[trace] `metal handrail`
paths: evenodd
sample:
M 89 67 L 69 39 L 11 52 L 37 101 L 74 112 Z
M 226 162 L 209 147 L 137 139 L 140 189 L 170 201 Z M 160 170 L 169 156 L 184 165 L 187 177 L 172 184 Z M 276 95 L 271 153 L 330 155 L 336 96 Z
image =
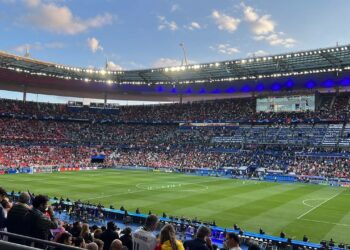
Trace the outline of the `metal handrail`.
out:
M 82 248 L 80 248 L 72 246 L 65 245 L 58 243 L 50 241 L 40 239 L 27 236 L 21 235 L 16 234 L 2 231 L 0 231 L 0 236 L 5 236 L 22 240 L 31 242 L 38 243 L 48 246 L 55 247 L 59 247 L 60 249 L 71 250 L 82 250 Z M 24 244 L 22 249 L 38 249 L 36 248 L 28 248 L 28 246 L 24 246 Z M 18 246 L 22 246 L 17 244 L 16 244 L 9 242 L 7 242 Z M 0 242 L 4 242 L 4 240 L 0 240 Z

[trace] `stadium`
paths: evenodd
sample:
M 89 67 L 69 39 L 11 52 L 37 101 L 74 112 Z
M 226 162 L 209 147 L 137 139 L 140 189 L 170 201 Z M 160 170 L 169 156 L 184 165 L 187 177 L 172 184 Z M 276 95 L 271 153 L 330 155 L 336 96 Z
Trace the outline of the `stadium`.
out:
M 340 45 L 227 60 L 214 60 L 208 63 L 187 63 L 185 45 L 181 43 L 185 58 L 181 64 L 140 69 L 110 69 L 108 60 L 104 68 L 95 68 L 52 62 L 0 51 L 0 89 L 4 93 L 16 92 L 21 98 L 17 100 L 0 95 L 0 249 L 126 249 L 130 250 L 179 249 L 350 249 L 350 45 Z M 34 94 L 64 98 L 65 103 L 57 103 L 51 100 L 41 102 L 27 97 Z M 125 105 L 115 102 L 123 100 L 147 102 L 142 105 Z M 159 31 L 172 23 L 160 17 Z M 46 2 L 31 3 L 30 8 L 38 8 Z M 249 8 L 242 3 L 240 8 Z M 220 14 L 213 12 L 213 18 Z

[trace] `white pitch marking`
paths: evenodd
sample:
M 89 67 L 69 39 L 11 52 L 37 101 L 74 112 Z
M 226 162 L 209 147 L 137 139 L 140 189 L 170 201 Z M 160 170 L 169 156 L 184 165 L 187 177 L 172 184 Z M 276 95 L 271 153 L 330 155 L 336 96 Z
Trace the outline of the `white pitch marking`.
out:
M 344 191 L 342 191 L 338 193 L 324 201 L 318 205 L 312 208 L 306 212 L 301 215 L 296 218 L 299 219 L 300 219 L 309 213 L 316 209 L 324 204 L 337 196 L 343 192 Z
M 307 203 L 307 201 L 318 200 L 326 200 L 324 199 L 320 198 L 322 199 L 319 198 L 317 199 L 306 199 L 301 202 L 305 205 L 313 208 L 314 206 Z
M 90 198 L 81 200 L 82 201 L 89 201 L 104 198 L 115 196 L 117 196 L 127 194 L 142 192 L 143 192 L 147 189 L 138 189 L 135 191 L 126 192 L 120 193 L 107 195 L 95 197 Z M 209 187 L 201 184 L 199 183 L 213 182 L 211 181 L 202 181 L 204 182 L 192 183 L 181 183 L 184 185 L 190 185 L 195 184 L 200 185 L 207 188 L 206 189 Z M 139 184 L 143 184 L 141 183 L 140 183 L 135 186 L 138 188 L 140 187 L 137 187 Z M 151 188 L 148 190 L 153 190 L 152 187 L 148 187 Z M 198 190 L 201 191 L 203 190 Z
M 307 219 L 301 219 L 299 220 L 314 222 L 328 224 L 336 225 L 341 226 L 350 227 L 350 225 L 346 224 L 336 223 L 324 221 L 315 220 Z

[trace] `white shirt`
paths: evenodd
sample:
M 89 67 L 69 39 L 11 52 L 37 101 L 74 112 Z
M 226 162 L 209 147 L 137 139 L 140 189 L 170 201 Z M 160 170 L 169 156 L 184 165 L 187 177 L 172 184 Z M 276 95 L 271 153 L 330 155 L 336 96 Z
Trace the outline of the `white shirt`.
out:
M 156 239 L 155 235 L 151 232 L 144 230 L 144 228 L 139 228 L 141 229 L 138 229 L 134 232 L 132 237 L 133 239 L 133 250 L 154 250 L 156 247 Z

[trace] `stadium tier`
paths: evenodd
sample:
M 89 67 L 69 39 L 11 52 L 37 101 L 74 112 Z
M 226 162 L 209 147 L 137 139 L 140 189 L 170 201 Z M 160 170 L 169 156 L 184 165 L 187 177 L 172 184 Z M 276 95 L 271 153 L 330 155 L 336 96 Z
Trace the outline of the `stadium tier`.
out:
M 301 112 L 255 112 L 256 99 L 252 98 L 222 100 L 196 103 L 132 107 L 120 107 L 111 113 L 96 112 L 99 109 L 83 106 L 74 108 L 64 105 L 1 100 L 0 121 L 0 162 L 2 171 L 11 168 L 38 166 L 73 167 L 94 165 L 93 160 L 94 156 L 103 155 L 102 162 L 104 166 L 136 166 L 176 168 L 216 168 L 231 167 L 235 168 L 246 167 L 246 174 L 257 176 L 270 171 L 281 171 L 285 174 L 293 173 L 299 176 L 309 176 L 349 178 L 348 156 L 347 151 L 350 146 L 348 126 L 350 126 L 348 114 L 349 93 L 318 95 L 318 105 L 313 111 Z

